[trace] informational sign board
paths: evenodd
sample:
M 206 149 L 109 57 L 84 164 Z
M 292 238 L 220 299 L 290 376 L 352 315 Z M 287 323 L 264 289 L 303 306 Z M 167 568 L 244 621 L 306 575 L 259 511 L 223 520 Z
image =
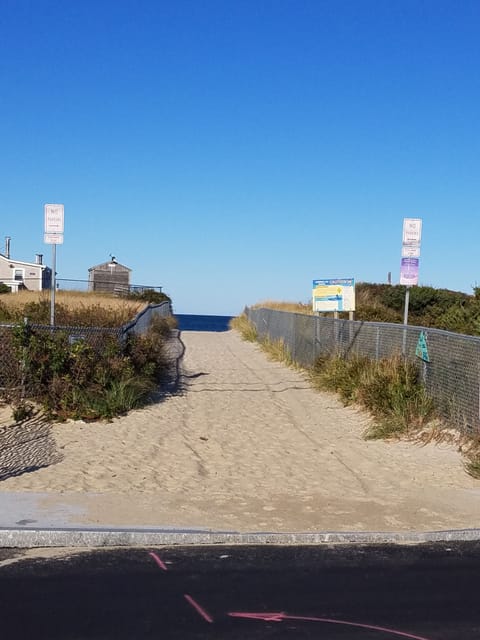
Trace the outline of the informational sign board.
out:
M 418 285 L 419 273 L 419 258 L 401 258 L 400 280 L 400 284 L 410 286 Z
M 45 234 L 64 234 L 64 204 L 47 204 L 44 206 L 45 222 Z
M 420 251 L 422 230 L 422 219 L 418 218 L 404 218 L 403 223 L 402 248 L 402 254 L 400 274 L 400 284 L 408 286 L 418 285 Z
M 313 312 L 326 312 L 355 311 L 355 289 L 354 278 L 332 278 L 328 279 L 321 279 L 313 280 L 312 300 Z

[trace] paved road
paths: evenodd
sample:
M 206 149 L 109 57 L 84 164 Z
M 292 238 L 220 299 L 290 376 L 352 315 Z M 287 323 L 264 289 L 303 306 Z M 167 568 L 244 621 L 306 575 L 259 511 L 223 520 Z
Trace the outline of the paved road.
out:
M 11 640 L 21 638 L 118 640 L 144 638 L 253 640 L 257 639 L 390 640 L 402 638 L 430 640 L 472 640 L 480 637 L 480 607 L 478 603 L 478 577 L 480 570 L 480 543 L 439 543 L 418 546 L 204 547 L 100 550 L 47 559 L 26 558 L 11 563 L 12 556 L 21 557 L 22 551 L 0 550 L 0 617 L 3 637 Z

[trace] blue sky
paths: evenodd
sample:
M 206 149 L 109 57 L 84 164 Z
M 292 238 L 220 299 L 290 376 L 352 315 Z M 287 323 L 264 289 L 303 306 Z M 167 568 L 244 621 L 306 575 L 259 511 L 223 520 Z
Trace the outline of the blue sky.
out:
M 35 253 L 44 253 L 46 262 L 51 260 L 51 246 L 43 244 L 43 204 L 65 204 L 65 242 L 57 251 L 58 278 L 86 279 L 89 267 L 108 260 L 111 253 L 132 269 L 132 283 L 160 285 L 171 295 L 178 313 L 237 314 L 247 305 L 266 299 L 308 301 L 313 278 L 354 277 L 357 281 L 386 282 L 388 271 L 398 283 L 403 217 L 424 219 L 419 283 L 469 292 L 480 279 L 477 261 L 480 238 L 480 2 L 476 1 L 218 0 L 0 0 L 0 252 L 4 236 L 10 236 L 13 257 L 33 261 Z

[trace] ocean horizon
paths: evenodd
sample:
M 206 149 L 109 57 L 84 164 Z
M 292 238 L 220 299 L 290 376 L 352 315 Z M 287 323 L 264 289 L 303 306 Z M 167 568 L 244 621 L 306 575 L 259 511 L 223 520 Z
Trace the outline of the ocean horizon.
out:
M 180 331 L 195 331 L 218 332 L 228 331 L 230 320 L 236 316 L 212 315 L 180 314 L 173 314 L 177 321 Z

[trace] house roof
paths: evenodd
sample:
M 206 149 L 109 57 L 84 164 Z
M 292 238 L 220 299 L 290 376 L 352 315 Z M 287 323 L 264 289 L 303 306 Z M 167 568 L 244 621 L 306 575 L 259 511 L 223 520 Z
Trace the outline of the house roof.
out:
M 48 265 L 43 264 L 39 264 L 35 262 L 28 262 L 6 257 L 5 255 L 0 253 L 0 259 L 1 259 L 10 264 L 14 265 L 18 265 L 30 267 L 37 267 L 41 269 L 42 270 L 49 269 Z
M 119 267 L 124 270 L 131 272 L 132 270 L 126 266 L 121 264 L 116 261 L 114 261 L 110 260 L 110 261 L 91 267 L 87 270 L 90 272 L 96 270 L 106 270 L 111 267 L 112 267 L 112 265 L 115 267 Z

